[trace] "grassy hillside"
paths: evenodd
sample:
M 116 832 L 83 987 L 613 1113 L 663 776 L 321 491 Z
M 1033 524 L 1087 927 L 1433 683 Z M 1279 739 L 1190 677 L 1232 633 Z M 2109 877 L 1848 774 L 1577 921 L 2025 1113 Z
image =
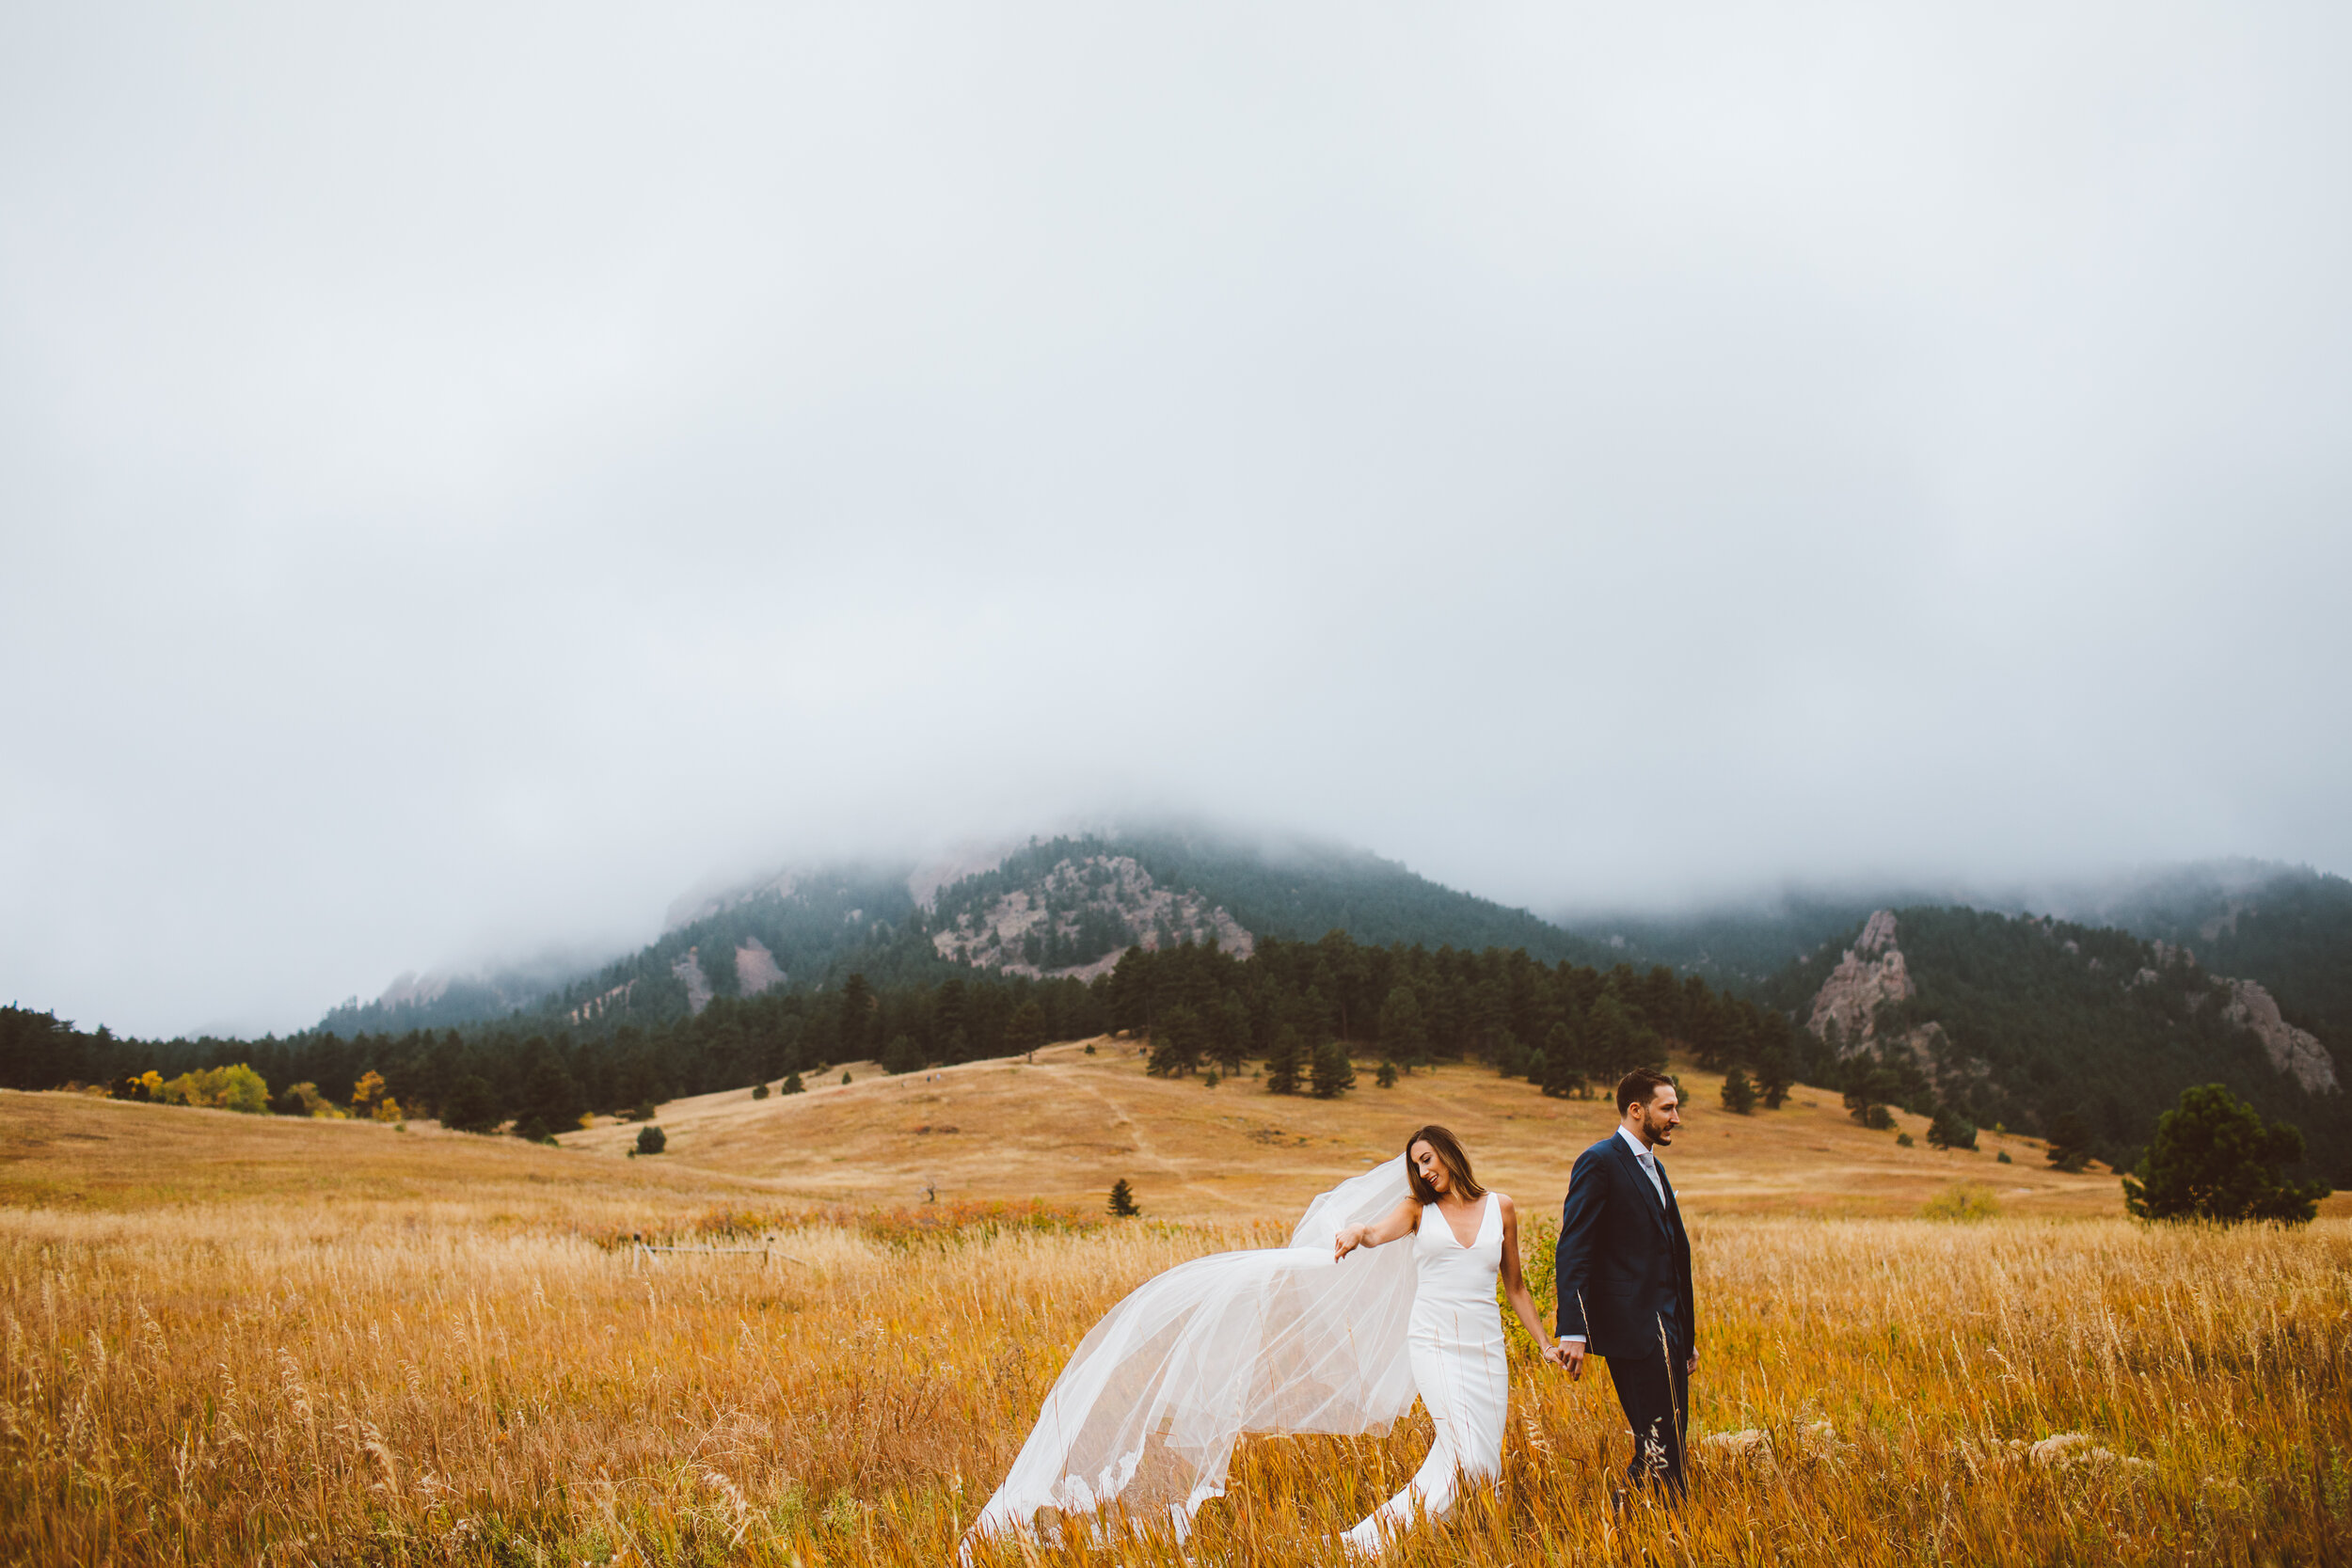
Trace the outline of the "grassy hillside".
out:
M 1313 1194 L 1400 1151 L 1411 1128 L 1437 1121 L 1462 1135 L 1483 1180 L 1538 1208 L 1557 1207 L 1575 1156 L 1614 1124 L 1606 1100 L 1556 1100 L 1476 1064 L 1441 1066 L 1329 1101 L 1265 1093 L 1261 1080 L 1239 1077 L 1207 1088 L 1200 1080 L 1151 1077 L 1134 1042 L 1107 1038 L 1049 1046 L 1034 1062 L 991 1060 L 894 1078 L 853 1065 L 850 1084 L 756 1101 L 739 1090 L 661 1106 L 669 1164 L 762 1181 L 780 1193 L 824 1202 L 889 1203 L 1035 1196 L 1090 1210 L 1124 1177 L 1152 1215 L 1195 1220 L 1294 1218 Z M 1714 1212 L 1906 1214 L 1956 1181 L 1981 1181 L 2020 1213 L 2120 1213 L 2115 1178 L 2051 1172 L 2033 1140 L 1987 1134 L 1979 1152 L 1937 1152 L 1924 1146 L 1922 1118 L 1900 1117 L 1916 1147 L 1852 1123 L 1836 1092 L 1799 1086 L 1784 1109 L 1740 1117 L 1720 1109 L 1721 1076 L 1679 1065 L 1692 1106 L 1689 1123 L 1663 1158 L 1688 1204 Z M 636 1139 L 634 1124 L 608 1123 L 560 1140 L 595 1157 L 619 1157 Z

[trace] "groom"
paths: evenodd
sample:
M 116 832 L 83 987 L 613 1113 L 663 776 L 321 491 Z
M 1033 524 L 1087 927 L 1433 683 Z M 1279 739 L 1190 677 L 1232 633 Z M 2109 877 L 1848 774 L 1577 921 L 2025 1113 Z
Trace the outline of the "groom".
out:
M 1588 1352 L 1607 1360 L 1616 1394 L 1636 1442 L 1629 1475 L 1635 1486 L 1661 1479 L 1674 1501 L 1684 1496 L 1683 1448 L 1689 1375 L 1696 1364 L 1694 1313 L 1689 1241 L 1674 1193 L 1653 1150 L 1668 1145 L 1680 1121 L 1677 1090 L 1662 1074 L 1645 1069 L 1629 1073 L 1615 1088 L 1618 1128 L 1578 1158 L 1565 1199 L 1556 1253 L 1558 1302 L 1556 1359 L 1578 1378 Z

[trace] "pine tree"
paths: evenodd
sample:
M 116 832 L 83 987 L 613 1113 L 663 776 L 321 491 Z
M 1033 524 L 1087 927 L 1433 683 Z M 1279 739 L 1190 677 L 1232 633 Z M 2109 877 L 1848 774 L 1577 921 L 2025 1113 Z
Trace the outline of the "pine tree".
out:
M 1973 1150 L 1977 1148 L 1977 1127 L 1950 1107 L 1939 1106 L 1926 1133 L 1931 1146 L 1941 1149 L 1959 1148 Z
M 1641 1064 L 1634 1022 L 1626 1006 L 1613 996 L 1604 994 L 1597 998 L 1586 1017 L 1582 1039 L 1583 1058 L 1591 1074 L 1607 1085 Z
M 1334 1039 L 1315 1050 L 1311 1066 L 1311 1088 L 1315 1098 L 1333 1099 L 1352 1089 L 1357 1084 L 1348 1050 L 1343 1042 Z
M 1388 1057 L 1409 1064 L 1427 1060 L 1427 1029 L 1418 996 L 1409 985 L 1398 985 L 1391 990 L 1381 1007 L 1377 1025 L 1380 1045 Z
M 1276 1030 L 1272 1049 L 1266 1060 L 1266 1085 L 1270 1093 L 1297 1094 L 1306 1053 L 1303 1041 L 1296 1029 L 1285 1022 Z
M 1137 1217 L 1143 1212 L 1136 1201 L 1130 1182 L 1123 1177 L 1116 1180 L 1109 1193 L 1108 1211 L 1115 1217 Z
M 779 1093 L 787 1095 L 806 1092 L 800 1071 L 795 1070 L 787 1074 L 779 1088 Z
M 1580 1095 L 1584 1091 L 1587 1082 L 1583 1065 L 1581 1043 L 1565 1021 L 1552 1024 L 1537 1055 L 1541 1058 L 1541 1076 L 1536 1080 L 1547 1096 L 1564 1098 Z
M 2227 1223 L 2267 1219 L 2298 1225 L 2313 1219 L 2318 1199 L 2328 1195 L 2327 1183 L 2296 1181 L 2287 1171 L 2302 1160 L 2305 1147 L 2301 1131 L 2285 1122 L 2265 1122 L 2258 1111 L 2217 1084 L 2184 1089 L 2177 1105 L 2159 1117 L 2155 1136 L 2132 1175 L 2123 1178 L 2126 1207 L 2135 1216 L 2151 1219 L 2202 1219 Z
M 1392 1088 L 1396 1084 L 1398 1075 L 1395 1065 L 1391 1061 L 1384 1058 L 1379 1065 L 1375 1080 L 1377 1086 L 1384 1088 Z
M 1005 1041 L 1008 1054 L 1023 1054 L 1033 1062 L 1035 1050 L 1047 1042 L 1047 1024 L 1041 1006 L 1033 998 L 1024 1002 L 1014 1009 L 1007 1024 Z
M 2090 1160 L 2090 1132 L 2082 1117 L 2075 1111 L 2070 1109 L 2058 1113 L 2050 1123 L 2047 1155 L 2048 1164 L 2062 1172 L 2078 1173 L 2084 1170 Z
M 838 1028 L 840 1059 L 857 1060 L 871 1050 L 879 1003 L 863 973 L 852 973 L 845 983 L 840 996 Z
M 1152 1076 L 1170 1077 L 1189 1075 L 1199 1068 L 1203 1024 L 1200 1015 L 1188 1006 L 1180 1005 L 1167 1009 L 1151 1030 L 1152 1048 L 1146 1069 Z
M 1251 1030 L 1248 1007 L 1238 991 L 1228 991 L 1217 1004 L 1219 1018 L 1215 1051 L 1226 1076 L 1236 1076 L 1248 1051 Z
M 483 1132 L 492 1130 L 503 1117 L 495 1091 L 487 1081 L 477 1074 L 469 1074 L 458 1079 L 442 1101 L 439 1118 L 445 1127 L 459 1132 Z
M 1757 1093 L 1755 1085 L 1742 1069 L 1734 1066 L 1726 1075 L 1721 1093 L 1724 1107 L 1734 1114 L 1744 1116 L 1752 1115 L 1757 1102 Z

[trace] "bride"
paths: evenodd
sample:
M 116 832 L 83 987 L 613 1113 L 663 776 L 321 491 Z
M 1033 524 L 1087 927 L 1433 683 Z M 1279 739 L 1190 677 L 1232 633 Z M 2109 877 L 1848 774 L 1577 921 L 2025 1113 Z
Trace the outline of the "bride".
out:
M 1464 1481 L 1490 1485 L 1500 1475 L 1508 1370 L 1496 1280 L 1537 1345 L 1550 1344 L 1520 1273 L 1515 1211 L 1509 1198 L 1479 1186 L 1457 1139 L 1441 1126 L 1412 1132 L 1404 1154 L 1320 1196 L 1283 1247 L 1205 1256 L 1152 1278 L 1123 1300 L 1086 1336 L 1046 1397 L 1037 1423 L 1003 1482 L 973 1524 L 971 1536 L 1009 1535 L 1114 1507 L 1141 1524 L 1160 1518 L 1182 1539 L 1200 1504 L 1222 1494 L 1234 1443 L 1243 1433 L 1382 1433 L 1420 1397 L 1431 1413 L 1436 1437 L 1427 1459 L 1406 1486 L 1343 1536 L 1349 1547 L 1374 1555 L 1420 1513 L 1443 1517 Z

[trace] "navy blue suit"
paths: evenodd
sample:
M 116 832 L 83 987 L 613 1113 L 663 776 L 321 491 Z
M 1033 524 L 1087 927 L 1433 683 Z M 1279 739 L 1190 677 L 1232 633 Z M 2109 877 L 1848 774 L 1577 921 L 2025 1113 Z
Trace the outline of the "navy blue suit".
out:
M 1654 1160 L 1663 1202 L 1623 1136 L 1614 1132 L 1579 1156 L 1564 1205 L 1555 1261 L 1558 1291 L 1557 1337 L 1585 1336 L 1590 1353 L 1607 1359 L 1614 1386 L 1637 1444 L 1629 1474 L 1637 1483 L 1656 1473 L 1678 1495 L 1682 1490 L 1682 1434 L 1687 1422 L 1687 1368 L 1696 1343 L 1689 1239 L 1661 1163 Z

